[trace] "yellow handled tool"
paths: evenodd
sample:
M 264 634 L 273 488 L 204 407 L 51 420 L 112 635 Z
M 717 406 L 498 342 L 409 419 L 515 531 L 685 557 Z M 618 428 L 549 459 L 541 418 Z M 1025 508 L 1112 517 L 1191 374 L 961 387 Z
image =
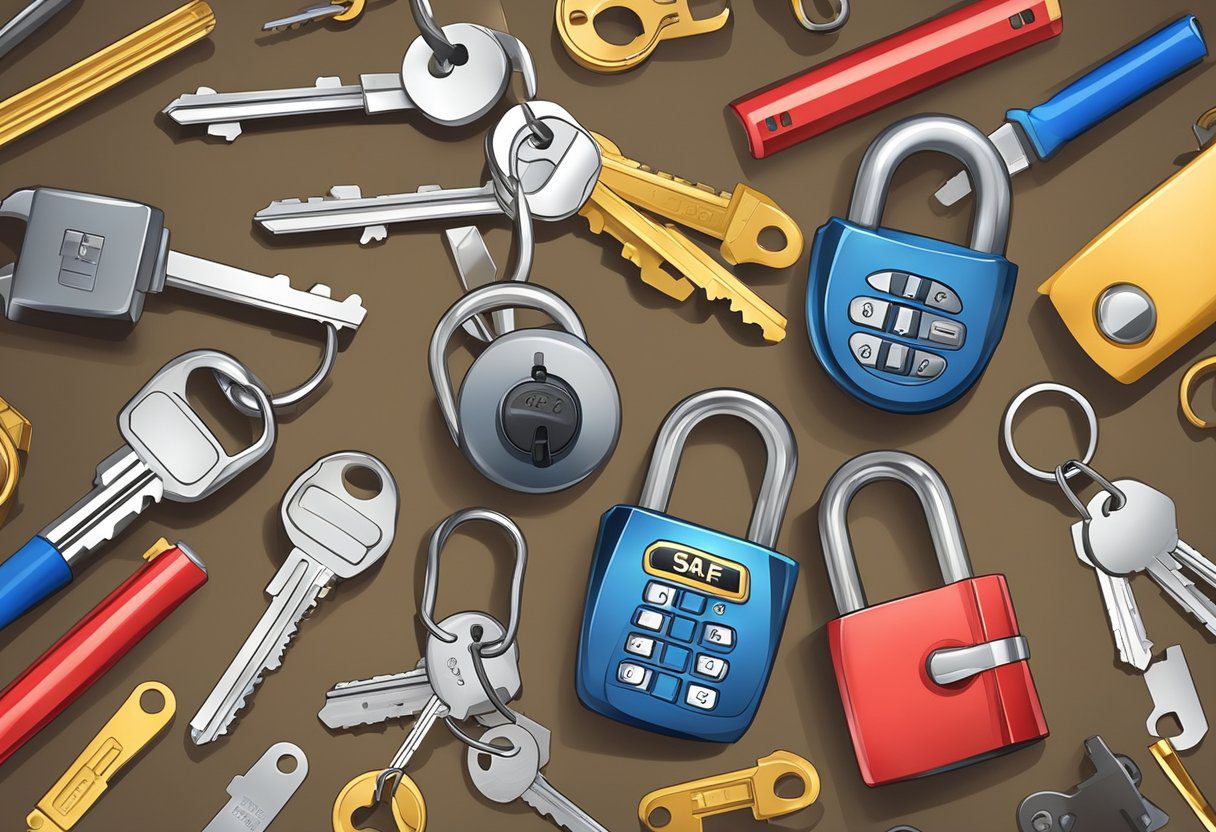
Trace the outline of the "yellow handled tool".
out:
M 1149 750 L 1168 778 L 1183 797 L 1208 832 L 1216 832 L 1216 812 L 1190 776 L 1169 740 L 1165 739 L 1150 746 Z

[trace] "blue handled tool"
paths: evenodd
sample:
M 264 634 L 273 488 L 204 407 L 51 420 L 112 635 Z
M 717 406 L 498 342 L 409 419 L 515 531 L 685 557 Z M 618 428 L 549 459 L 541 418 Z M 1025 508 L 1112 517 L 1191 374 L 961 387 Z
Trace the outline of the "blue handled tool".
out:
M 1060 91 L 1048 100 L 1029 110 L 1013 109 L 1006 113 L 1007 121 L 989 136 L 1005 161 L 1009 174 L 1013 176 L 1029 168 L 1033 162 L 1050 159 L 1063 145 L 1199 62 L 1207 55 L 1207 48 L 1200 25 L 1194 15 L 1186 15 L 1097 67 Z M 953 177 L 935 193 L 938 201 L 947 206 L 953 205 L 971 192 L 971 183 L 965 170 Z

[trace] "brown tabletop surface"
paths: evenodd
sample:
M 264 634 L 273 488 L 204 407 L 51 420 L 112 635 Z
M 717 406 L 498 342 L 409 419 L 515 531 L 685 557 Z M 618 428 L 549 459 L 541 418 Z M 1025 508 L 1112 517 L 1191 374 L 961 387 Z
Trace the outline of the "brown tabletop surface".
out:
M 276 821 L 275 830 L 328 830 L 332 799 L 352 776 L 387 765 L 408 724 L 330 734 L 315 717 L 330 684 L 413 668 L 423 642 L 416 620 L 429 531 L 455 509 L 490 506 L 517 519 L 531 547 L 519 641 L 524 688 L 517 707 L 554 730 L 549 779 L 611 830 L 637 829 L 638 798 L 658 787 L 744 767 L 780 747 L 816 764 L 824 784 L 818 805 L 772 823 L 785 829 L 884 831 L 902 821 L 932 832 L 1014 828 L 1018 802 L 1038 789 L 1068 790 L 1090 775 L 1081 742 L 1097 733 L 1144 769 L 1144 790 L 1182 830 L 1200 827 L 1148 754 L 1146 684 L 1118 664 L 1095 579 L 1072 555 L 1072 510 L 1055 486 L 1033 481 L 1010 465 L 997 444 L 1000 416 L 1013 394 L 1048 378 L 1079 388 L 1101 418 L 1098 470 L 1151 483 L 1174 498 L 1185 540 L 1216 553 L 1216 516 L 1210 498 L 1216 437 L 1190 428 L 1179 415 L 1177 385 L 1187 365 L 1213 348 L 1206 332 L 1133 386 L 1112 381 L 1083 354 L 1036 286 L 1193 151 L 1192 120 L 1213 104 L 1211 60 L 1151 93 L 1016 180 L 1009 258 L 1022 269 L 1004 340 L 976 389 L 952 407 L 920 418 L 892 416 L 853 401 L 822 372 L 807 341 L 804 306 L 808 254 L 784 272 L 749 266 L 738 271 L 790 318 L 788 339 L 767 347 L 725 307 L 696 296 L 681 306 L 643 285 L 614 242 L 593 236 L 581 218 L 539 226 L 533 279 L 571 302 L 620 385 L 624 414 L 620 443 L 607 468 L 578 487 L 550 496 L 518 495 L 481 479 L 453 445 L 436 406 L 425 361 L 432 328 L 460 290 L 438 226 L 391 229 L 387 242 L 360 249 L 354 232 L 273 240 L 251 226 L 250 215 L 274 198 L 324 194 L 333 184 L 356 183 L 368 194 L 408 192 L 426 183 L 471 187 L 484 181 L 483 122 L 446 130 L 413 115 L 305 117 L 250 125 L 231 147 L 157 115 L 172 98 L 201 86 L 230 91 L 309 85 L 316 76 L 394 71 L 415 32 L 405 0 L 372 3 L 357 25 L 263 36 L 260 22 L 295 9 L 297 0 L 214 0 L 218 29 L 207 39 L 3 150 L 2 192 L 40 184 L 126 197 L 162 207 L 178 250 L 364 297 L 368 323 L 345 346 L 324 394 L 282 423 L 275 453 L 206 502 L 150 507 L 62 593 L 0 634 L 0 681 L 16 675 L 131 572 L 157 536 L 186 541 L 209 564 L 211 581 L 0 770 L 0 825 L 14 829 L 138 683 L 155 678 L 175 690 L 180 709 L 168 733 L 106 794 L 78 829 L 202 829 L 226 801 L 225 787 L 277 740 L 297 742 L 310 758 L 309 778 Z M 584 709 L 574 693 L 576 642 L 598 519 L 610 505 L 636 500 L 659 422 L 683 396 L 719 385 L 741 387 L 771 399 L 795 427 L 801 465 L 778 548 L 802 566 L 770 684 L 754 725 L 732 746 L 683 741 L 628 728 Z M 848 458 L 875 448 L 902 448 L 928 459 L 951 486 L 977 574 L 1007 574 L 1051 732 L 1046 742 L 960 771 L 871 791 L 859 779 L 833 676 L 824 627 L 836 614 L 818 539 L 818 497 L 829 475 Z M 510 0 L 505 19 L 535 55 L 541 92 L 646 164 L 725 189 L 742 180 L 775 198 L 810 236 L 829 216 L 845 214 L 859 160 L 872 137 L 894 120 L 924 112 L 954 113 L 992 131 L 1010 107 L 1032 107 L 1078 75 L 1185 12 L 1216 15 L 1212 1 L 1064 0 L 1064 34 L 766 160 L 751 159 L 728 100 L 942 12 L 946 0 L 856 0 L 852 21 L 837 35 L 802 31 L 784 0 L 736 0 L 724 31 L 663 45 L 643 67 L 617 76 L 594 75 L 571 62 L 554 31 L 552 0 Z M 119 445 L 115 414 L 167 359 L 203 346 L 240 356 L 276 390 L 310 373 L 320 348 L 316 328 L 173 291 L 151 298 L 137 328 L 66 319 L 52 326 L 0 325 L 0 393 L 34 422 L 33 451 L 0 547 L 12 551 L 89 489 L 95 465 Z M 289 483 L 317 457 L 349 447 L 377 454 L 395 473 L 403 493 L 396 545 L 379 568 L 338 586 L 303 626 L 281 669 L 265 680 L 230 736 L 199 750 L 188 740 L 188 722 L 264 608 L 266 585 L 289 551 L 278 504 Z M 693 435 L 670 512 L 742 534 L 763 472 L 763 447 L 746 426 L 717 419 Z M 852 527 L 871 599 L 903 596 L 940 580 L 919 507 L 908 490 L 887 483 L 864 490 L 852 508 Z M 0 94 L 14 93 L 168 11 L 172 2 L 78 2 L 5 59 Z M 550 828 L 525 805 L 494 806 L 471 790 L 459 741 L 437 726 L 410 765 L 436 830 Z M 447 548 L 438 611 L 505 610 L 510 552 L 495 533 L 459 533 Z M 924 154 L 897 171 L 886 225 L 963 240 L 970 206 L 935 212 L 927 199 L 953 167 L 947 158 Z M 1183 644 L 1201 696 L 1216 690 L 1211 640 L 1144 576 L 1133 583 L 1155 649 Z M 1081 425 L 1055 406 L 1032 407 L 1017 436 L 1032 461 L 1049 467 L 1076 453 Z M 1209 742 L 1184 757 L 1198 783 L 1216 794 L 1216 751 Z M 483 222 L 498 261 L 508 256 L 507 222 Z M 713 830 L 756 828 L 745 811 L 710 823 Z M 5 257 L 18 250 L 22 228 L 10 221 L 2 235 Z M 440 20 L 468 19 L 466 5 L 440 1 Z M 451 359 L 458 378 L 474 354 L 463 340 Z M 199 381 L 199 395 L 213 413 L 221 410 Z

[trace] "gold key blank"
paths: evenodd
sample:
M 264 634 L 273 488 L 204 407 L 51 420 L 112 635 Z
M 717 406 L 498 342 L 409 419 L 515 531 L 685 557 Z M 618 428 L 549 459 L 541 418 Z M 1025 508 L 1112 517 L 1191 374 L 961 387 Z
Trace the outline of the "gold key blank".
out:
M 175 697 L 169 688 L 158 682 L 147 682 L 138 686 L 117 712 L 49 792 L 39 801 L 35 810 L 29 814 L 26 821 L 29 832 L 66 832 L 74 827 L 106 790 L 111 779 L 167 728 L 176 711 Z M 163 706 L 153 713 L 146 709 L 142 699 L 148 693 L 158 693 L 163 699 Z
M 639 817 L 643 825 L 652 832 L 701 832 L 704 818 L 749 807 L 757 820 L 766 820 L 801 810 L 813 804 L 820 794 L 820 780 L 814 765 L 797 755 L 780 750 L 758 760 L 756 767 L 710 777 L 654 791 L 643 797 L 639 805 Z M 791 777 L 801 780 L 804 790 L 798 797 L 784 798 L 776 795 L 777 782 Z

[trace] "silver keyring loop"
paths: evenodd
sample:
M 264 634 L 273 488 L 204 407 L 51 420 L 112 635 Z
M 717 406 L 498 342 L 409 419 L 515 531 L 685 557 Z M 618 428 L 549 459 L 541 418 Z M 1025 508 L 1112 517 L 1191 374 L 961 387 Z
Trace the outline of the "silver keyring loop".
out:
M 525 539 L 517 525 L 508 517 L 498 512 L 482 508 L 470 508 L 458 512 L 445 519 L 434 531 L 430 540 L 421 607 L 418 613 L 424 625 L 432 635 L 448 644 L 456 641 L 457 636 L 439 626 L 433 619 L 438 589 L 439 559 L 446 541 L 459 526 L 471 521 L 486 521 L 498 526 L 506 532 L 515 548 L 515 564 L 510 592 L 510 607 L 509 620 L 502 637 L 494 641 L 483 643 L 479 654 L 484 658 L 495 658 L 507 652 L 513 644 L 519 627 L 524 575 L 527 561 L 527 547 Z
M 793 11 L 797 20 L 802 27 L 810 31 L 823 33 L 836 31 L 844 26 L 848 21 L 851 13 L 850 0 L 840 0 L 840 12 L 830 20 L 821 23 L 811 19 L 804 6 L 805 0 L 792 0 Z
M 1002 435 L 1005 448 L 1011 459 L 1020 469 L 1036 479 L 1046 482 L 1056 481 L 1056 473 L 1032 467 L 1020 454 L 1015 447 L 1013 436 L 1013 421 L 1020 408 L 1031 398 L 1038 394 L 1051 392 L 1061 394 L 1069 398 L 1079 405 L 1087 420 L 1090 435 L 1086 451 L 1079 463 L 1087 467 L 1091 463 L 1095 454 L 1099 435 L 1099 426 L 1096 413 L 1088 400 L 1076 390 L 1068 386 L 1052 382 L 1043 382 L 1031 386 L 1020 392 L 1009 404 L 1004 414 L 1002 424 Z M 1067 479 L 1079 473 L 1080 469 L 1074 465 L 1062 474 Z
M 444 718 L 444 723 L 455 737 L 468 746 L 482 752 L 502 757 L 515 757 L 519 752 L 519 747 L 514 745 L 509 748 L 501 748 L 474 738 L 462 729 L 451 716 Z
M 325 323 L 326 340 L 323 354 L 319 366 L 307 380 L 298 386 L 278 394 L 270 394 L 269 400 L 275 412 L 281 414 L 289 411 L 313 393 L 328 377 L 334 368 L 338 351 L 338 330 L 332 323 Z M 227 400 L 241 413 L 251 417 L 259 415 L 257 400 L 249 390 L 220 373 L 215 373 L 216 379 Z
M 1113 498 L 1114 504 L 1109 506 L 1110 511 L 1119 511 L 1126 503 L 1125 493 L 1110 481 L 1087 464 L 1074 459 L 1070 459 L 1055 469 L 1054 479 L 1080 517 L 1087 522 L 1091 521 L 1092 517 L 1088 509 L 1068 483 L 1068 478 L 1079 474 L 1083 474 Z

